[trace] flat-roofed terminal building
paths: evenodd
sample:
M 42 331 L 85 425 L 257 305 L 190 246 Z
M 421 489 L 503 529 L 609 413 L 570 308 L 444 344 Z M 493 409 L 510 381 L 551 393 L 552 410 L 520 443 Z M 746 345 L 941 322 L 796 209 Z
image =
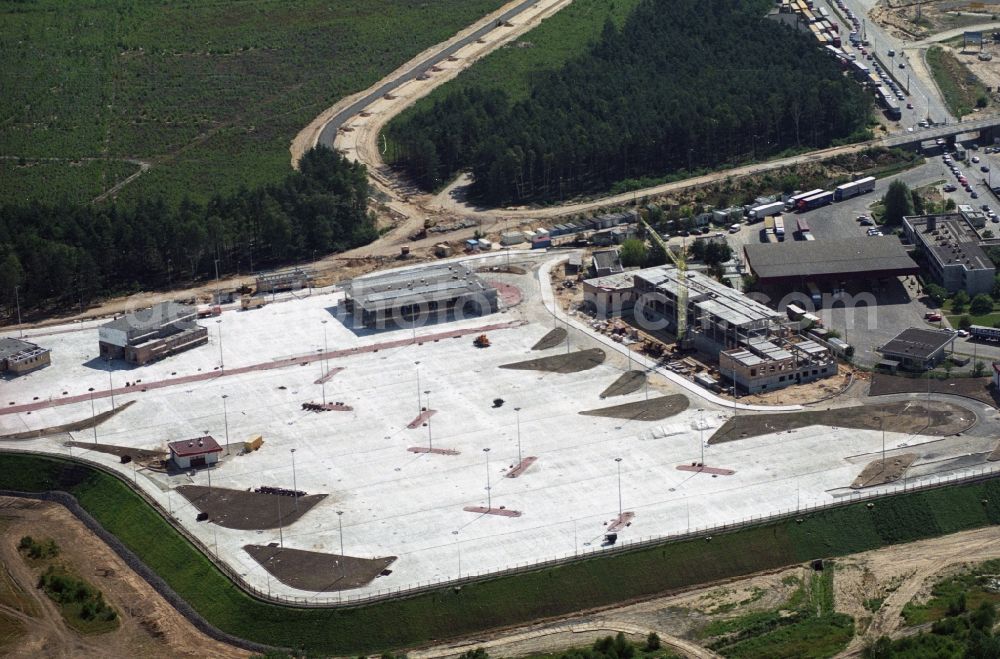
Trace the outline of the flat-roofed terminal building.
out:
M 452 263 L 422 269 L 391 272 L 353 279 L 346 288 L 345 308 L 365 327 L 382 327 L 387 325 L 440 319 L 444 315 L 454 314 L 460 317 L 482 316 L 498 310 L 498 291 L 462 264 Z

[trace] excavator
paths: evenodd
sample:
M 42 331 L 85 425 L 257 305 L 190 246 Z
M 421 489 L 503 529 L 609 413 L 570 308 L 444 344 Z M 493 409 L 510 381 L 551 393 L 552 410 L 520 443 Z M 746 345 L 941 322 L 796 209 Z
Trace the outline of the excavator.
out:
M 686 258 L 684 249 L 675 253 L 662 238 L 648 223 L 641 215 L 639 219 L 651 239 L 662 248 L 667 256 L 678 270 L 678 277 L 676 332 L 676 344 L 675 351 L 683 352 L 691 349 L 691 340 L 687 334 L 687 308 L 688 294 Z
M 485 333 L 476 337 L 473 343 L 475 347 L 480 348 L 485 348 L 490 347 L 491 343 L 487 335 Z

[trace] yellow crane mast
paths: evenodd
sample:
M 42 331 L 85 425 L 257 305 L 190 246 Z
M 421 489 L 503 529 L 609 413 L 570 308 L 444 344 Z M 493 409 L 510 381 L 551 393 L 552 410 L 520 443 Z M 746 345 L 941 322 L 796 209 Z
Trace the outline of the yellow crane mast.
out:
M 685 254 L 683 249 L 677 253 L 671 250 L 666 242 L 648 223 L 645 219 L 640 216 L 640 221 L 648 234 L 665 252 L 667 256 L 678 270 L 678 278 L 676 326 L 677 347 L 683 350 L 686 346 L 687 330 L 687 310 L 688 292 Z

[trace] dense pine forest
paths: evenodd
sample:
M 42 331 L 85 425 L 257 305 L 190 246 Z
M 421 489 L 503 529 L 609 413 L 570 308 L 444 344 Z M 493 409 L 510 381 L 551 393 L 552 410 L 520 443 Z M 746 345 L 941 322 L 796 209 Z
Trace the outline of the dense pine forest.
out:
M 387 157 L 425 189 L 435 189 L 464 169 L 472 169 L 474 198 L 492 205 L 558 201 L 573 195 L 605 191 L 631 179 L 658 177 L 766 157 L 794 148 L 817 148 L 864 136 L 871 104 L 861 88 L 844 74 L 809 36 L 763 16 L 772 4 L 767 0 L 643 0 L 618 31 L 609 21 L 597 43 L 559 70 L 537 75 L 528 99 L 512 103 L 503 91 L 484 86 L 459 89 L 426 108 L 413 109 L 390 124 L 385 133 L 391 146 Z
M 21 305 L 68 306 L 84 305 L 98 295 L 154 288 L 215 274 L 216 259 L 220 274 L 258 270 L 368 243 L 376 237 L 375 225 L 367 210 L 368 185 L 365 168 L 322 146 L 307 153 L 300 162 L 300 172 L 292 173 L 280 184 L 215 197 L 203 206 L 186 200 L 173 208 L 161 200 L 144 201 L 128 207 L 79 206 L 68 203 L 0 206 L 0 301 L 14 303 L 14 288 L 18 286 Z

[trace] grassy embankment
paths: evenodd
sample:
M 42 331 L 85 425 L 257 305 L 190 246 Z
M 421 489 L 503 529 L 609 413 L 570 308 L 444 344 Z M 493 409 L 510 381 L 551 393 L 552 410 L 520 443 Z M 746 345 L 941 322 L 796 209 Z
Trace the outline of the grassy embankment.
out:
M 119 160 L 127 156 L 153 161 L 155 167 L 123 190 L 122 197 L 133 200 L 161 195 L 173 203 L 188 195 L 198 202 L 245 187 L 279 182 L 289 171 L 289 144 L 294 135 L 326 107 L 345 96 L 364 89 L 424 49 L 443 40 L 502 5 L 504 0 L 436 0 L 432 2 L 397 2 L 393 0 L 302 0 L 292 3 L 275 0 L 246 0 L 236 3 L 141 2 L 137 0 L 97 0 L 85 3 L 38 0 L 30 3 L 5 3 L 0 10 L 0 59 L 7 63 L 0 105 L 0 155 L 14 157 L 2 166 L 0 202 L 45 199 L 89 200 L 135 167 Z M 76 165 L 70 159 L 108 156 L 106 160 Z M 66 162 L 37 162 L 36 158 L 65 158 Z
M 34 491 L 60 489 L 71 492 L 91 514 L 135 552 L 197 610 L 219 628 L 242 637 L 279 646 L 304 648 L 319 653 L 355 654 L 404 647 L 587 608 L 822 557 L 834 556 L 1000 523 L 1000 480 L 878 500 L 871 510 L 863 503 L 803 516 L 803 522 L 787 521 L 694 541 L 674 543 L 618 555 L 595 558 L 570 565 L 448 589 L 406 599 L 352 609 L 298 609 L 259 602 L 245 595 L 124 483 L 104 473 L 56 459 L 0 453 L 0 488 Z
M 990 99 L 985 86 L 954 55 L 937 46 L 933 46 L 927 52 L 926 59 L 932 75 L 951 113 L 960 118 L 972 112 L 974 107 L 986 107 Z

